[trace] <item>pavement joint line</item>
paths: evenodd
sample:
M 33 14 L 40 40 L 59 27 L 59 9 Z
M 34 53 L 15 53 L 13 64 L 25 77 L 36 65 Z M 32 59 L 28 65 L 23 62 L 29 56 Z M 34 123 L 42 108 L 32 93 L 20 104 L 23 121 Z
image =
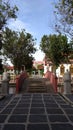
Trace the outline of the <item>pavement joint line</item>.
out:
M 31 94 L 31 97 L 29 109 L 27 116 L 27 122 L 25 126 L 25 130 L 27 130 L 29 119 L 31 106 L 32 102 L 33 94 Z
M 64 109 L 63 108 L 61 105 L 64 105 L 64 102 L 57 102 L 60 101 L 65 101 L 66 105 L 70 105 L 71 106 L 71 104 L 69 104 L 69 102 L 65 99 L 64 99 L 63 95 L 59 94 L 59 93 L 55 95 L 56 94 L 42 93 L 38 93 L 40 94 L 35 93 L 31 93 L 30 96 L 28 93 L 26 94 L 8 96 L 8 98 L 6 98 L 7 104 L 5 104 L 6 106 L 4 106 L 5 109 L 7 105 L 8 104 L 8 105 L 11 104 L 11 101 L 15 101 L 14 102 L 16 101 L 15 106 L 14 105 L 13 110 L 15 110 L 17 105 L 18 105 L 19 101 L 21 101 L 23 99 L 24 102 L 24 98 L 28 100 L 30 104 L 29 109 L 27 116 L 27 121 L 25 123 L 21 122 L 17 123 L 19 122 L 15 122 L 9 123 L 8 120 L 9 116 L 11 116 L 12 110 L 11 111 L 8 116 L 5 120 L 7 121 L 3 123 L 0 123 L 1 127 L 1 129 L 0 130 L 7 130 L 7 127 L 9 128 L 10 123 L 12 125 L 13 123 L 14 125 L 14 129 L 16 124 L 17 124 L 19 128 L 19 125 L 23 126 L 24 124 L 25 126 L 24 130 L 33 129 L 35 125 L 36 126 L 38 127 L 36 128 L 39 128 L 40 126 L 45 127 L 43 128 L 46 130 L 45 125 L 47 126 L 48 124 L 49 130 L 53 130 L 55 128 L 53 127 L 57 127 L 55 129 L 59 130 L 60 125 L 62 125 L 63 129 L 64 130 L 65 126 L 64 128 L 64 123 L 66 127 L 70 125 L 71 130 L 73 129 L 73 121 L 70 120 L 70 116 L 68 122 L 65 121 L 65 122 L 59 120 L 59 121 L 58 123 L 55 117 L 55 122 L 54 122 L 51 120 L 50 119 L 48 116 L 50 115 L 52 118 L 54 114 L 55 115 L 54 117 L 58 115 L 58 116 L 61 115 L 65 115 L 65 116 L 68 120 L 67 116 L 68 118 L 68 113 L 65 113 Z M 37 98 L 37 102 L 39 100 L 45 105 L 43 106 L 42 106 L 45 111 L 44 115 L 47 117 L 47 123 L 44 119 L 44 122 L 38 121 L 40 122 L 34 121 L 36 122 L 31 122 L 29 119 L 30 114 L 33 115 L 33 113 L 30 113 L 30 109 L 32 104 L 32 100 L 34 100 L 34 102 Z M 55 103 L 59 106 L 57 107 L 61 110 L 63 109 L 63 114 L 59 113 L 52 113 L 52 114 L 47 112 L 47 108 L 50 106 L 46 106 L 46 101 L 49 102 L 47 101 L 51 101 L 50 103 L 52 103 L 52 101 L 55 101 Z M 49 107 L 49 111 L 51 109 L 54 110 L 53 106 L 50 108 Z M 4 129 L 5 124 L 6 125 L 8 125 L 8 126 Z M 21 130 L 24 128 L 22 126 Z M 30 127 L 28 128 L 28 126 L 32 126 Z M 30 100 L 27 99 L 31 98 L 30 99 Z M 56 110 L 58 109 L 56 108 L 55 108 Z M 36 115 L 38 115 L 37 113 Z M 36 125 L 40 125 L 38 126 Z M 69 130 L 69 126 L 68 129 Z M 9 104 L 8 103 L 9 102 Z
M 47 119 L 47 121 L 49 125 L 50 130 L 52 130 L 52 129 L 49 118 L 48 117 L 48 116 L 45 105 L 43 94 L 42 93 L 42 98 L 44 106 L 45 112 Z
M 68 123 L 69 121 L 71 124 L 71 122 L 68 116 L 65 111 L 58 102 L 58 105 L 63 112 L 66 117 L 68 119 Z M 66 98 L 64 98 L 60 95 L 59 95 L 63 101 L 64 100 L 66 101 L 68 101 L 64 99 Z M 62 123 L 63 123 L 63 122 L 62 121 Z
M 12 97 L 11 97 L 10 101 L 6 104 L 8 105 L 4 105 L 6 106 L 1 110 L 1 113 L 4 109 L 5 111 L 5 108 L 9 105 L 12 100 L 13 100 L 14 96 Z M 5 95 L 5 97 L 6 97 L 6 96 Z
M 11 111 L 7 118 L 6 117 L 5 123 L 8 123 L 8 121 L 10 117 L 15 109 L 21 98 L 19 98 L 15 106 Z M 15 97 L 11 100 L 12 102 Z M 10 104 L 10 103 L 9 102 L 9 104 Z
M 66 95 L 62 94 L 59 94 L 71 105 L 73 105 L 73 103 Z

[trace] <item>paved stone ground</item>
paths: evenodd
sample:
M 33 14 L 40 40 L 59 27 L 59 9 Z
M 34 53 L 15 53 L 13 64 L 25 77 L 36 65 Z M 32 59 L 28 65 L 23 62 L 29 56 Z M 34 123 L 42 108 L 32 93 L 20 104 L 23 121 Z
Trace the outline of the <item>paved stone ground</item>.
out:
M 72 94 L 67 94 L 62 96 L 69 102 L 69 104 L 73 105 L 73 92 Z
M 5 99 L 0 100 L 0 130 L 66 130 L 73 130 L 73 106 L 65 100 L 64 99 L 61 95 L 57 94 L 39 93 L 33 93 L 35 94 L 29 93 L 24 93 L 26 94 L 9 95 L 4 98 Z

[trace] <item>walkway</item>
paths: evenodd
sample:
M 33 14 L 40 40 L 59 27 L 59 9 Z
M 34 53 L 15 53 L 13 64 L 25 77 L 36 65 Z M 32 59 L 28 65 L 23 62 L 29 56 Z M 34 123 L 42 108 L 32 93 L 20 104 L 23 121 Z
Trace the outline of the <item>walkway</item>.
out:
M 22 94 L 23 93 L 17 94 L 10 94 L 6 96 L 2 97 L 0 95 L 0 130 L 66 130 L 73 130 L 73 96 L 72 94 L 64 95 L 54 93 L 50 88 L 52 88 L 50 82 L 45 79 L 43 80 L 35 79 L 36 80 L 32 79 L 33 80 L 30 80 L 28 84 L 29 84 L 28 90 L 27 92 Z M 40 86 L 41 86 L 44 88 L 45 85 L 45 91 L 42 91 L 42 93 L 38 91 L 38 93 L 35 91 L 38 89 L 37 84 Z M 36 89 L 35 89 L 32 94 L 32 91 L 29 94 L 29 90 L 32 90 L 33 90 L 34 85 Z M 38 83 L 36 82 L 34 81 L 38 81 Z
M 67 102 L 67 100 L 58 94 L 38 93 L 33 94 L 27 93 L 26 94 L 10 95 L 6 96 L 5 98 L 0 101 L 0 130 L 66 130 L 73 130 L 73 106 Z M 72 98 L 73 100 L 73 96 L 72 94 Z

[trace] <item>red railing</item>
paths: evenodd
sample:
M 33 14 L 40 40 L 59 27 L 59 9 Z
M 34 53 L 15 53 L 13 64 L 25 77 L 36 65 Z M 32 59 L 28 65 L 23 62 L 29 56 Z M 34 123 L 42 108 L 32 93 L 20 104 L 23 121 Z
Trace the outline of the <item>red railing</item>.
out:
M 19 93 L 21 88 L 22 88 L 22 84 L 25 82 L 23 82 L 27 77 L 28 79 L 28 75 L 27 72 L 22 72 L 21 74 L 16 77 L 16 93 Z
M 55 74 L 49 71 L 47 73 L 46 71 L 45 78 L 48 78 L 49 79 L 51 84 L 52 84 L 54 91 L 55 92 L 57 92 L 57 78 Z

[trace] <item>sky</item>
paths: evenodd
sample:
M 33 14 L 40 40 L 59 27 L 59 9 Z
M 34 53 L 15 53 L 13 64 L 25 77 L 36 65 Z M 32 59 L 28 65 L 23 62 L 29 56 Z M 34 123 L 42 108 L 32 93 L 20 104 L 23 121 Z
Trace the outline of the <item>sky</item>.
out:
M 34 54 L 35 60 L 39 61 L 43 60 L 44 56 L 43 51 L 42 53 L 40 49 L 39 48 L 40 42 L 42 37 L 44 36 L 42 35 L 47 35 L 55 33 L 54 27 L 54 23 L 56 22 L 54 13 L 55 7 L 55 3 L 56 5 L 57 0 L 8 0 L 10 1 L 11 6 L 17 5 L 15 6 L 17 6 L 19 10 L 16 14 L 17 14 L 17 19 L 15 20 L 12 19 L 8 21 L 8 25 L 11 29 L 15 30 L 20 31 L 25 28 L 26 32 L 31 33 L 34 39 L 36 38 L 37 39 L 36 42 L 36 46 L 38 49 L 38 51 Z M 7 0 L 5 0 L 7 1 L 9 1 Z

